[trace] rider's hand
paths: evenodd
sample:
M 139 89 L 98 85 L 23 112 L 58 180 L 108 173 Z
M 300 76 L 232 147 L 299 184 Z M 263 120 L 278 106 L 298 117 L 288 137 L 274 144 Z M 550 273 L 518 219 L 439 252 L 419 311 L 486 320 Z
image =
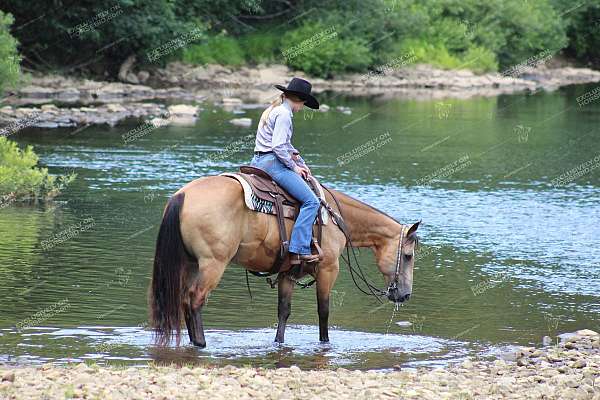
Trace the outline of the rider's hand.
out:
M 297 165 L 294 168 L 294 172 L 295 172 L 301 176 L 305 179 L 307 179 L 308 175 L 310 175 L 310 170 L 307 168 L 301 167 Z

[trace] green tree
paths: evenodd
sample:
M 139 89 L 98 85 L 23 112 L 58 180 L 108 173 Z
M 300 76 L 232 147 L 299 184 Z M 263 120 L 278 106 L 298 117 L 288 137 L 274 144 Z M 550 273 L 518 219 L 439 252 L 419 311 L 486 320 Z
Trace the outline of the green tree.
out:
M 590 2 L 577 7 L 571 1 L 563 0 L 554 0 L 553 3 L 555 8 L 563 17 L 569 42 L 565 52 L 569 56 L 573 57 L 577 60 L 596 67 L 600 66 L 600 4 L 597 2 Z
M 13 22 L 13 17 L 9 14 L 4 13 L 0 9 L 0 95 L 8 88 L 13 87 L 17 84 L 20 78 L 20 57 L 17 50 L 17 40 L 10 34 L 9 29 Z
M 45 0 L 12 0 L 1 7 L 13 14 L 16 21 L 12 31 L 21 44 L 21 48 L 25 63 L 31 67 L 43 70 L 58 69 L 58 72 L 69 73 L 76 71 L 86 71 L 98 74 L 115 75 L 123 61 L 131 55 L 136 55 L 140 62 L 147 62 L 147 53 L 166 44 L 196 27 L 191 21 L 178 19 L 175 13 L 175 3 L 167 0 L 105 0 L 69 2 L 61 0 L 56 0 L 50 3 Z M 156 63 L 163 63 L 170 57 L 166 56 L 159 59 Z M 179 49 L 174 47 L 173 55 Z

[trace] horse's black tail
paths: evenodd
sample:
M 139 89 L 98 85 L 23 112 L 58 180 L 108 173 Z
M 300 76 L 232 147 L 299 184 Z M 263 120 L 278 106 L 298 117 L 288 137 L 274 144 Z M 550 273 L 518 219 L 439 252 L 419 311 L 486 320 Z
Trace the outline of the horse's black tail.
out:
M 174 329 L 177 343 L 179 345 L 181 327 L 182 309 L 182 290 L 184 270 L 186 263 L 186 253 L 180 230 L 180 214 L 185 198 L 184 192 L 171 197 L 167 204 L 157 238 L 152 279 L 149 295 L 150 322 L 154 332 L 155 343 L 161 346 L 170 344 Z

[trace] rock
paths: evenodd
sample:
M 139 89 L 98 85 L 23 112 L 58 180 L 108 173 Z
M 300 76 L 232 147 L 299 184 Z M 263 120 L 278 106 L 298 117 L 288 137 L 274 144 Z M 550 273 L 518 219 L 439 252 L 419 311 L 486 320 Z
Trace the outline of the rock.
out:
M 578 360 L 571 364 L 571 368 L 575 368 L 579 369 L 585 367 L 587 364 L 586 360 L 582 359 L 578 359 Z
M 196 115 L 198 111 L 198 107 L 196 106 L 183 104 L 179 104 L 177 105 L 173 105 L 168 107 L 168 110 L 171 115 L 179 115 L 194 116 Z
M 109 104 L 105 107 L 107 107 L 108 111 L 113 112 L 126 112 L 127 110 L 122 105 L 118 104 Z
M 594 336 L 599 336 L 600 334 L 592 330 L 586 329 L 582 329 L 584 330 L 579 330 L 575 332 L 576 335 L 581 336 L 589 337 Z
M 352 114 L 352 110 L 348 107 L 343 106 L 339 106 L 335 108 L 344 114 L 348 115 Z
M 569 372 L 570 368 L 564 365 L 562 365 L 557 368 L 557 370 L 558 372 L 564 374 L 568 372 Z
M 143 71 L 139 71 L 137 75 L 137 80 L 138 78 L 139 82 L 144 83 L 147 81 L 150 76 L 150 74 L 148 71 L 142 70 Z
M 225 105 L 233 106 L 242 105 L 243 103 L 241 99 L 237 98 L 223 98 L 221 102 Z
M 536 349 L 531 353 L 530 357 L 535 358 L 543 356 L 545 353 L 542 351 L 538 349 Z
M 326 104 L 320 104 L 319 111 L 324 112 L 326 112 L 330 110 L 330 106 L 329 106 Z
M 523 357 L 518 359 L 517 360 L 517 366 L 525 366 L 529 365 L 529 362 L 527 358 Z
M 558 371 L 554 369 L 547 369 L 542 371 L 542 375 L 546 377 L 552 377 L 558 375 L 559 375 L 559 371 Z
M 132 84 L 139 84 L 140 82 L 136 74 L 132 72 L 128 72 L 130 73 L 127 73 L 125 81 Z
M 396 324 L 397 325 L 401 327 L 408 327 L 412 326 L 412 322 L 408 321 L 397 321 Z
M 5 381 L 10 382 L 14 382 L 15 378 L 15 374 L 14 371 L 7 371 L 2 374 L 2 377 L 0 381 L 4 382 Z
M 171 122 L 171 120 L 170 119 L 158 118 L 153 118 L 147 121 L 147 122 L 153 126 L 154 127 L 163 127 L 168 126 Z
M 57 106 L 53 104 L 45 104 L 40 107 L 43 112 L 55 112 L 59 110 Z
M 174 125 L 185 126 L 191 126 L 195 125 L 196 121 L 196 115 L 199 107 L 195 106 L 187 105 L 183 104 L 169 106 L 168 110 L 170 115 L 169 121 Z
M 232 124 L 238 126 L 246 127 L 250 127 L 252 124 L 252 119 L 250 118 L 235 118 L 228 121 Z

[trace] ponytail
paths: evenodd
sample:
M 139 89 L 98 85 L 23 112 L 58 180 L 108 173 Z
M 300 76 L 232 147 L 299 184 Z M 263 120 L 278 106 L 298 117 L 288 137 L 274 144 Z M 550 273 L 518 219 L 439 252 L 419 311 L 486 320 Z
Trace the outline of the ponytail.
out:
M 285 97 L 285 93 L 281 93 L 281 95 L 276 98 L 270 105 L 267 109 L 264 110 L 260 118 L 259 125 L 260 126 L 261 126 L 265 125 L 272 110 L 274 108 L 282 104 Z

